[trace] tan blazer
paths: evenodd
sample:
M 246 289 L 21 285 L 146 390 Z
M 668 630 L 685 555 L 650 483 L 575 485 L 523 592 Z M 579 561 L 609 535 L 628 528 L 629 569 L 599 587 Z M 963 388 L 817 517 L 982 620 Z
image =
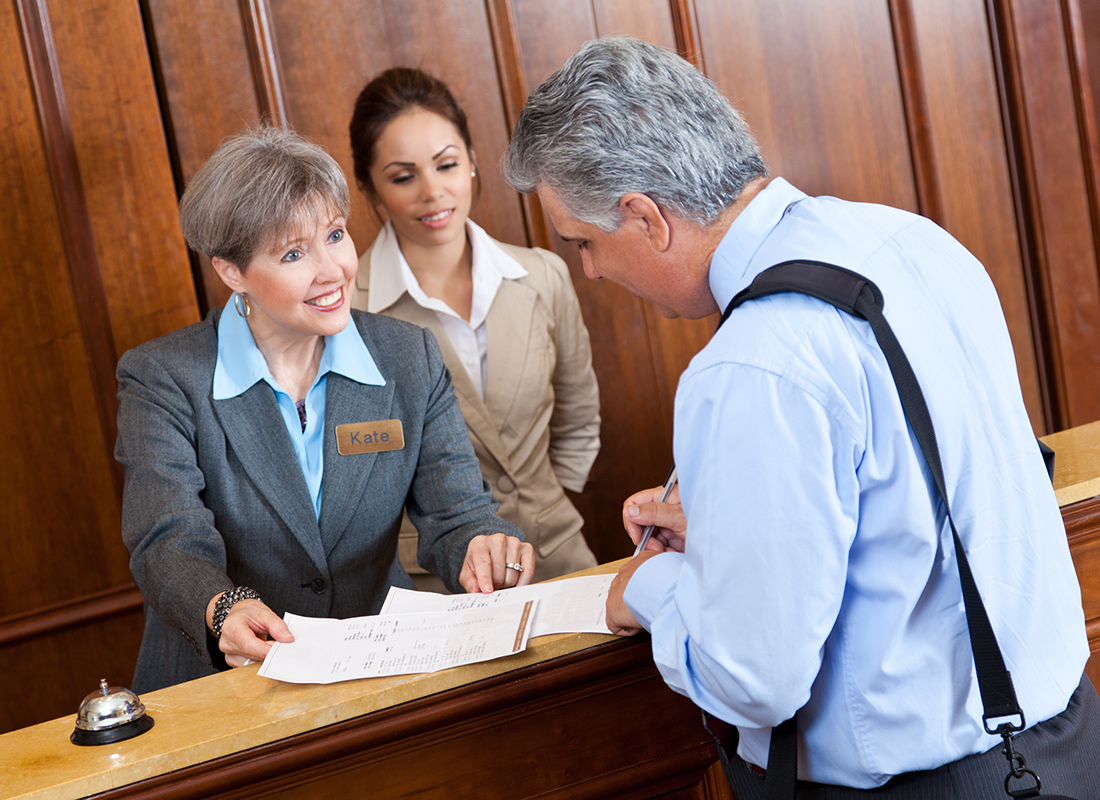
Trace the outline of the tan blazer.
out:
M 597 563 L 582 534 L 583 519 L 562 488 L 582 492 L 599 447 L 599 394 L 591 359 L 590 342 L 567 266 L 559 257 L 545 250 L 495 243 L 528 271 L 527 277 L 503 280 L 486 318 L 487 358 L 485 401 L 481 399 L 434 312 L 420 306 L 407 292 L 380 313 L 428 328 L 436 335 L 456 392 L 483 475 L 501 506 L 497 515 L 521 527 L 536 550 L 536 580 L 541 580 L 592 566 Z M 374 258 L 379 240 L 360 259 L 355 307 L 367 309 L 371 269 L 398 269 L 399 265 Z M 402 549 L 408 570 L 415 574 L 415 530 L 406 528 Z

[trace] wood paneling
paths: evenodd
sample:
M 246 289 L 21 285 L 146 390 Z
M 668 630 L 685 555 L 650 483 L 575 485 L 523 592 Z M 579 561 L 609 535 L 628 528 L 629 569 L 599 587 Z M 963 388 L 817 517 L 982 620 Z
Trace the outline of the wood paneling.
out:
M 1044 414 L 1036 355 L 1035 338 L 1020 239 L 1016 230 L 1016 214 L 993 57 L 989 44 L 992 36 L 983 0 L 928 0 L 894 4 L 899 8 L 910 5 L 913 35 L 908 70 L 903 69 L 921 89 L 911 103 L 912 114 L 925 120 L 927 152 L 914 161 L 919 184 L 924 184 L 929 199 L 921 202 L 921 212 L 951 232 L 984 264 L 999 293 L 1014 347 L 1026 406 L 1039 434 L 1050 428 Z
M 1047 394 L 1055 430 L 1100 419 L 1100 275 L 1097 260 L 1097 244 L 1092 225 L 1097 197 L 1090 195 L 1087 157 L 1096 147 L 1077 101 L 1079 61 L 1070 57 L 1073 18 L 1065 15 L 1062 4 L 1030 0 L 989 1 L 1006 102 L 1007 125 L 1011 131 L 1022 213 L 1020 225 L 1029 240 L 1030 275 L 1038 333 L 1046 349 Z
M 46 613 L 43 626 L 35 624 L 36 620 L 16 619 L 12 627 L 38 629 L 39 635 L 0 644 L 0 673 L 9 686 L 19 688 L 0 693 L 0 733 L 71 714 L 74 720 L 81 701 L 98 688 L 100 679 L 105 678 L 113 685 L 130 685 L 142 630 L 140 607 L 115 613 L 124 603 L 110 603 L 106 609 L 101 598 L 93 598 L 87 604 L 71 600 L 65 604 L 64 615 L 84 618 L 68 621 Z M 9 620 L 0 620 L 0 625 L 7 629 Z M 90 614 L 80 615 L 85 606 L 89 607 Z
M 176 213 L 176 193 L 139 8 L 109 0 L 52 0 L 49 7 L 60 71 L 58 76 L 65 92 L 74 147 L 82 180 L 86 215 L 95 244 L 95 254 L 106 300 L 117 355 L 151 338 L 198 320 L 197 305 Z M 110 58 L 103 58 L 104 42 L 110 42 Z
M 828 194 L 851 200 L 877 202 L 917 211 L 916 195 L 891 22 L 886 2 L 840 0 L 827 4 L 782 0 L 763 3 L 752 0 L 695 0 L 708 74 L 742 113 L 755 134 L 772 175 L 782 175 L 810 195 Z
M 1071 553 L 1081 587 L 1086 625 L 1091 654 L 1086 670 L 1094 684 L 1100 687 L 1100 498 L 1093 498 L 1065 507 L 1062 511 L 1067 530 Z
M 16 256 L 0 280 L 11 302 L 2 324 L 6 343 L 0 390 L 6 400 L 0 447 L 4 460 L 0 554 L 6 573 L 0 584 L 0 674 L 20 688 L 0 703 L 0 730 L 70 711 L 109 668 L 118 682 L 129 681 L 141 624 L 133 609 L 105 608 L 99 599 L 132 585 L 119 532 L 120 473 L 113 460 L 115 402 L 114 367 L 119 347 L 128 347 L 196 319 L 194 293 L 174 214 L 175 194 L 138 7 L 106 2 L 73 3 L 22 0 L 0 7 L 0 129 L 0 188 L 6 201 L 0 223 L 5 243 Z
M 256 87 L 250 52 L 264 49 L 259 43 L 250 44 L 249 35 L 255 28 L 246 29 L 240 6 L 221 0 L 142 0 L 168 138 L 172 145 L 171 156 L 179 194 L 193 174 L 225 138 L 258 123 L 264 109 L 260 100 L 268 96 L 267 85 Z M 224 304 L 230 295 L 206 258 L 194 256 L 199 303 L 203 311 Z
M 0 585 L 0 666 L 21 683 L 65 687 L 65 692 L 37 689 L 0 704 L 0 730 L 67 712 L 109 666 L 111 682 L 126 683 L 141 623 L 119 535 L 119 473 L 113 462 L 115 358 L 128 347 L 185 324 L 229 296 L 207 263 L 187 253 L 177 228 L 175 201 L 187 180 L 222 140 L 267 115 L 320 141 L 351 174 L 347 129 L 353 99 L 366 80 L 389 65 L 422 66 L 448 82 L 468 112 L 483 184 L 475 219 L 501 240 L 551 247 L 567 257 L 590 331 L 603 405 L 603 447 L 580 505 L 593 548 L 602 561 L 630 552 L 620 521 L 621 501 L 633 491 L 660 483 L 670 463 L 672 406 L 677 376 L 714 329 L 714 320 L 665 320 L 619 287 L 583 278 L 574 250 L 554 237 L 535 197 L 517 197 L 502 181 L 496 165 L 526 94 L 590 37 L 628 33 L 682 51 L 746 114 L 772 170 L 808 192 L 885 203 L 927 214 L 957 236 L 986 266 L 1000 294 L 1016 353 L 1027 408 L 1037 433 L 1100 419 L 1099 127 L 1093 97 L 1100 70 L 1100 11 L 1084 0 L 647 0 L 459 0 L 449 3 L 331 0 L 137 0 L 17 0 L 0 8 L 0 192 L 6 201 L 0 229 L 16 258 L 0 280 L 14 299 L 0 326 L 10 346 L 0 371 L 7 421 L 0 434 L 4 465 L 0 551 L 8 576 Z M 361 194 L 355 191 L 351 234 L 362 253 L 380 226 Z

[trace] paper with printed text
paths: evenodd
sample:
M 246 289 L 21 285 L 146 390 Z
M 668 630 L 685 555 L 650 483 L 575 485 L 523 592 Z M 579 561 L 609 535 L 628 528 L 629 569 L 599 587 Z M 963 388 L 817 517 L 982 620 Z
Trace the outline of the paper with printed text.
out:
M 606 601 L 614 575 L 596 575 L 571 578 L 494 591 L 490 594 L 471 594 L 449 595 L 421 592 L 391 587 L 380 614 L 460 610 L 490 607 L 535 599 L 539 600 L 530 636 L 535 637 L 549 634 L 577 632 L 610 633 L 605 621 Z
M 538 603 L 537 598 L 464 610 L 357 617 L 345 620 L 303 617 L 287 613 L 284 618 L 295 638 L 294 643 L 274 643 L 260 668 L 259 675 L 284 682 L 324 684 L 353 679 L 430 672 L 514 654 L 526 648 Z

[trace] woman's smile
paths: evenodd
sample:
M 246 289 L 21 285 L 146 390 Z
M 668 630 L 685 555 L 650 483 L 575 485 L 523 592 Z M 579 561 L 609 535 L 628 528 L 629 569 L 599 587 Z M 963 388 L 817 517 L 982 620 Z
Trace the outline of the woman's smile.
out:
M 451 220 L 455 209 L 451 208 L 418 218 L 420 222 L 432 228 L 440 228 L 445 226 Z
M 329 311 L 337 309 L 342 303 L 344 299 L 344 287 L 341 286 L 331 292 L 305 301 L 307 304 L 324 311 Z

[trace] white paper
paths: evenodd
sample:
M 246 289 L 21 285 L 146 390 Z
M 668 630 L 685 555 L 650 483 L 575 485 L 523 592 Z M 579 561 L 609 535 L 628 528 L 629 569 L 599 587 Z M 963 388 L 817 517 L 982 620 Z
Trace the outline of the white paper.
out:
M 538 600 L 529 600 L 455 612 L 406 614 L 358 617 L 345 620 L 303 617 L 288 613 L 283 617 L 295 638 L 294 643 L 274 643 L 260 668 L 259 675 L 286 682 L 324 684 L 353 679 L 435 671 L 513 654 L 526 648 Z
M 539 600 L 531 632 L 532 637 L 556 633 L 582 632 L 611 633 L 605 622 L 605 608 L 611 582 L 615 576 L 611 574 L 578 577 L 499 590 L 489 594 L 469 594 L 447 595 L 409 590 L 391 587 L 380 613 L 384 615 L 418 612 L 449 611 L 494 607 L 499 605 L 535 599 Z

